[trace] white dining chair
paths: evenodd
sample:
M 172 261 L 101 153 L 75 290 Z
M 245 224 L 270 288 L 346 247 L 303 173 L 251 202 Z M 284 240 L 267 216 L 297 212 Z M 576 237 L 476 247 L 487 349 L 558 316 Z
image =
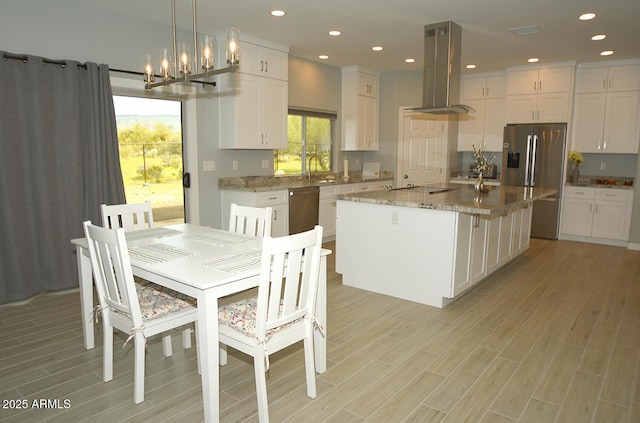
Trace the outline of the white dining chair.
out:
M 113 229 L 122 228 L 126 231 L 130 231 L 138 229 L 152 228 L 154 225 L 152 208 L 151 207 L 151 202 L 148 201 L 141 203 L 109 205 L 101 204 L 101 214 L 104 227 Z
M 129 335 L 125 345 L 133 338 L 134 348 L 134 401 L 137 405 L 144 400 L 145 348 L 148 337 L 196 322 L 198 309 L 186 301 L 155 289 L 151 285 L 143 286 L 134 282 L 130 259 L 123 228 L 110 229 L 92 225 L 90 221 L 85 221 L 83 225 L 87 241 L 93 275 L 99 302 L 95 317 L 102 320 L 103 330 L 103 378 L 106 383 L 113 379 L 113 328 L 117 329 Z M 163 338 L 163 351 L 165 356 L 172 356 L 170 336 L 166 335 Z
M 230 212 L 229 231 L 257 237 L 270 236 L 271 232 L 272 207 L 267 207 L 263 208 L 255 207 L 243 206 L 232 203 L 230 206 Z
M 277 238 L 264 237 L 257 297 L 241 300 L 219 308 L 219 327 L 220 343 L 229 346 L 253 357 L 255 374 L 259 421 L 265 423 L 269 421 L 268 404 L 265 373 L 269 368 L 269 355 L 295 343 L 303 340 L 305 359 L 307 394 L 311 399 L 316 397 L 316 388 L 313 340 L 315 326 L 323 331 L 315 317 L 315 306 L 319 279 L 322 236 L 323 228 L 317 225 L 313 230 Z M 226 364 L 226 350 L 220 348 L 220 361 L 222 365 Z

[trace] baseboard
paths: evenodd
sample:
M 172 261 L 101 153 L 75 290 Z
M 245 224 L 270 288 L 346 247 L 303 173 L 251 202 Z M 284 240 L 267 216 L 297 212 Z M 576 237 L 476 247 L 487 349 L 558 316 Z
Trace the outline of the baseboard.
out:
M 640 243 L 628 243 L 627 245 L 627 249 L 632 250 L 640 251 Z

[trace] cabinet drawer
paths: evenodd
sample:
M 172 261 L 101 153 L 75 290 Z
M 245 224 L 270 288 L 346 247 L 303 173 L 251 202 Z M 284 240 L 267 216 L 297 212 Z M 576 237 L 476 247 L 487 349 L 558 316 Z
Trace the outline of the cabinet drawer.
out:
M 596 192 L 595 188 L 581 187 L 565 186 L 564 196 L 567 198 L 583 199 L 594 200 L 596 196 Z
M 628 194 L 626 190 L 612 189 L 596 189 L 596 201 L 617 201 L 626 202 L 628 198 Z
M 288 203 L 288 190 L 280 190 L 278 191 L 272 191 L 256 194 L 255 201 L 255 205 L 258 207 L 262 207 Z

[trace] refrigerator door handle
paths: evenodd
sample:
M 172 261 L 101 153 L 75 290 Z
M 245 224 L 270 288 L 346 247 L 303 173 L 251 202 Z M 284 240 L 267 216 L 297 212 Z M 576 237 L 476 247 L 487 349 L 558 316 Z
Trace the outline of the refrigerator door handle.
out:
M 530 184 L 528 185 L 533 186 L 535 185 L 535 178 L 534 180 L 535 172 L 535 168 L 536 158 L 537 146 L 538 136 L 534 134 L 533 139 L 533 147 L 531 165 Z
M 529 169 L 530 163 L 531 147 L 531 143 L 532 139 L 531 135 L 528 135 L 527 140 L 527 149 L 525 165 L 524 185 L 526 186 L 530 185 L 529 182 Z

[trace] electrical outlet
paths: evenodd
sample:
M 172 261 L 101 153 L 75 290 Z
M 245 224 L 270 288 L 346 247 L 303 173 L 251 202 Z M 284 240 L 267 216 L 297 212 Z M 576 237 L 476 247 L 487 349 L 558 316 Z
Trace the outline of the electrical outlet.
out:
M 232 162 L 232 166 L 233 170 L 238 170 L 238 162 L 237 160 L 233 160 Z
M 602 161 L 604 162 L 601 162 L 600 169 L 602 170 L 606 170 L 606 162 Z
M 398 225 L 399 223 L 399 211 L 395 210 L 393 210 L 392 213 L 392 224 Z
M 262 169 L 268 169 L 269 167 L 269 160 L 265 159 L 263 160 L 262 161 Z
M 215 161 L 203 161 L 203 171 L 206 172 L 211 172 L 215 171 Z

